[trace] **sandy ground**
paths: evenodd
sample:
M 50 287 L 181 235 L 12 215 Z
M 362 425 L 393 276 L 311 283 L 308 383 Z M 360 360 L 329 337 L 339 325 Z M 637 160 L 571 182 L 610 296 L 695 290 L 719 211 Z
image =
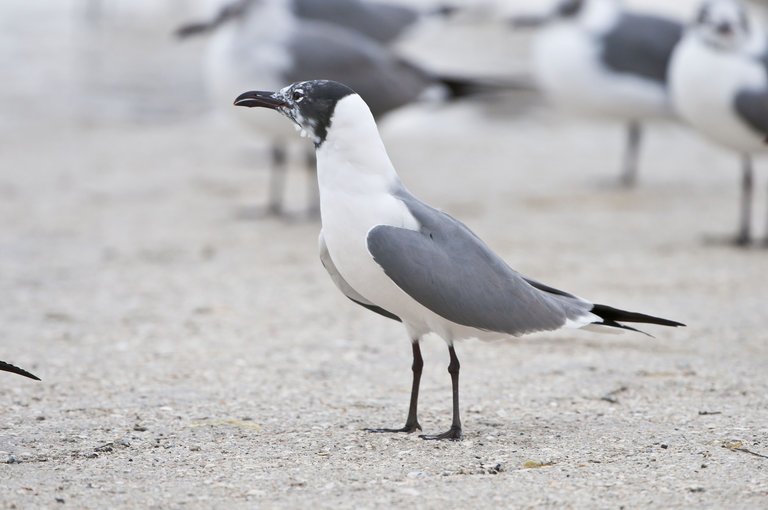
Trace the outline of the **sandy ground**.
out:
M 656 338 L 575 331 L 542 334 L 508 342 L 459 344 L 465 439 L 461 442 L 426 442 L 413 435 L 375 435 L 362 428 L 403 424 L 410 385 L 410 350 L 403 327 L 350 304 L 332 285 L 315 255 L 319 223 L 238 220 L 238 209 L 263 203 L 267 175 L 258 147 L 205 117 L 192 47 L 176 57 L 131 46 L 62 54 L 63 62 L 46 53 L 59 43 L 47 40 L 34 47 L 4 45 L 3 62 L 16 62 L 20 50 L 28 62 L 15 79 L 2 82 L 0 197 L 0 358 L 27 368 L 44 379 L 38 383 L 0 372 L 0 508 L 393 508 L 495 507 L 610 508 L 756 508 L 768 506 L 768 338 L 764 325 L 768 298 L 768 251 L 738 250 L 704 240 L 733 233 L 736 220 L 737 160 L 671 123 L 650 127 L 639 187 L 631 192 L 614 188 L 622 140 L 618 126 L 564 119 L 535 104 L 523 115 L 517 107 L 464 103 L 437 110 L 417 108 L 390 118 L 381 131 L 405 184 L 418 196 L 462 219 L 519 271 L 593 300 L 687 322 L 687 329 L 647 328 Z M 423 344 L 425 361 L 420 420 L 426 432 L 442 432 L 450 423 L 450 388 L 445 344 L 430 337 Z M 173 60 L 180 71 L 136 89 L 135 83 L 93 78 L 116 72 L 115 56 L 139 59 L 154 73 Z M 291 175 L 290 204 L 296 210 L 304 197 L 304 176 L 298 168 Z M 36 15 L 3 22 L 6 42 Z M 760 192 L 756 219 L 765 217 L 764 194 Z M 82 41 L 72 34 L 64 44 L 82 49 Z M 85 57 L 98 63 L 74 73 Z

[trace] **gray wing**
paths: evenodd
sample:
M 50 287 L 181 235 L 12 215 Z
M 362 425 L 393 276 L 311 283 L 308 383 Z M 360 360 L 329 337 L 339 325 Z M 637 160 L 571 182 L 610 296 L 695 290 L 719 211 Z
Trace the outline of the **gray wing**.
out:
M 516 335 L 536 331 L 557 329 L 565 325 L 567 319 L 576 319 L 588 313 L 593 305 L 577 297 L 525 278 L 511 268 L 462 223 L 400 191 L 397 195 L 421 224 L 419 231 L 383 225 L 375 226 L 368 234 L 367 243 L 369 252 L 384 271 L 402 290 L 428 309 L 453 322 L 487 331 L 496 331 Z
M 768 144 L 768 90 L 755 91 L 743 90 L 736 95 L 734 105 L 736 110 L 741 118 L 754 129 L 767 137 L 766 141 Z
M 754 129 L 759 132 L 768 137 L 768 90 L 752 90 L 746 89 L 739 92 L 734 99 L 734 107 L 741 118 Z M 762 51 L 756 60 L 757 65 L 761 66 L 765 74 L 768 75 L 768 40 L 766 40 Z
M 640 76 L 662 84 L 667 82 L 667 70 L 672 51 L 683 34 L 683 25 L 671 20 L 654 16 L 630 13 L 623 13 L 615 27 L 604 36 L 602 59 L 606 66 L 618 73 L 626 73 Z
M 342 26 L 346 28 L 363 34 L 367 37 L 383 43 L 387 43 L 393 41 L 418 20 L 420 14 L 417 10 L 404 6 L 355 0 L 293 0 L 294 13 L 301 18 L 317 20 Z
M 352 288 L 339 272 L 330 256 L 321 230 L 318 241 L 320 260 L 326 270 L 329 274 L 333 282 L 340 291 L 352 301 L 368 309 L 385 317 L 398 321 L 400 321 L 399 317 L 372 303 Z
M 322 79 L 328 79 L 344 83 L 357 92 L 366 102 L 374 115 L 378 117 L 391 110 L 414 101 L 430 86 L 437 83 L 427 72 L 405 62 L 380 44 L 355 32 L 325 23 L 307 21 L 301 23 L 294 38 L 289 43 L 293 62 L 290 70 L 284 77 L 286 82 Z

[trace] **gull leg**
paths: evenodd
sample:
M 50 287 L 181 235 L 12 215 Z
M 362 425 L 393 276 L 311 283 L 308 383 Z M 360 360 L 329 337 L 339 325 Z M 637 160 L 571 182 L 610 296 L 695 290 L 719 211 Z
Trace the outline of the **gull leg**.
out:
M 419 339 L 412 341 L 413 361 L 412 365 L 413 379 L 408 416 L 404 427 L 397 429 L 379 428 L 381 429 L 366 429 L 367 431 L 379 433 L 388 432 L 405 432 L 409 433 L 417 430 L 422 430 L 417 418 L 417 408 L 419 388 L 423 365 L 423 361 L 419 344 Z
M 279 143 L 275 143 L 271 149 L 271 154 L 272 164 L 270 170 L 270 175 L 268 201 L 266 212 L 267 216 L 282 216 L 284 212 L 283 205 L 287 166 L 287 156 L 285 147 Z
M 739 229 L 734 243 L 739 246 L 745 246 L 749 244 L 751 239 L 751 221 L 752 209 L 753 187 L 753 175 L 752 160 L 749 155 L 745 154 L 742 157 L 742 176 L 741 187 L 742 193 L 741 197 L 740 212 L 741 215 Z
M 307 152 L 305 161 L 308 181 L 307 211 L 306 214 L 308 218 L 316 218 L 320 216 L 319 187 L 318 187 L 316 163 L 315 151 L 312 149 Z
M 462 429 L 459 410 L 459 374 L 460 364 L 455 352 L 453 345 L 449 345 L 450 362 L 447 370 L 451 376 L 453 401 L 453 411 L 452 424 L 450 429 L 442 434 L 434 435 L 421 435 L 420 438 L 428 440 L 441 440 L 443 439 L 458 440 L 462 439 Z
M 762 243 L 763 245 L 763 247 L 768 248 L 768 219 L 765 226 L 766 229 L 765 236 Z
M 636 183 L 639 158 L 639 153 L 642 137 L 642 126 L 640 122 L 633 120 L 627 125 L 627 139 L 622 174 L 620 178 L 620 183 L 623 187 L 628 188 L 634 187 Z

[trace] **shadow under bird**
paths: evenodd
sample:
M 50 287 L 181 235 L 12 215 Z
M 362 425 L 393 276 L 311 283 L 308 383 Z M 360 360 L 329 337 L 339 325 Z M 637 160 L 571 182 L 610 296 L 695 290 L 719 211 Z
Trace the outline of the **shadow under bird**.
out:
M 700 7 L 697 17 L 674 52 L 670 67 L 670 87 L 673 100 L 681 117 L 697 130 L 713 141 L 740 154 L 742 159 L 742 173 L 740 219 L 738 231 L 734 239 L 735 245 L 746 246 L 752 242 L 751 225 L 753 190 L 753 155 L 768 154 L 768 43 L 762 31 L 755 31 L 755 21 L 750 19 L 743 5 L 734 0 L 707 1 Z M 768 247 L 768 229 L 763 242 Z
M 513 25 L 520 27 L 541 27 L 534 41 L 532 56 L 535 79 L 547 97 L 558 107 L 588 116 L 610 118 L 625 122 L 627 126 L 627 139 L 620 182 L 627 187 L 636 184 L 643 120 L 671 117 L 672 113 L 667 90 L 667 70 L 670 56 L 683 31 L 682 23 L 652 14 L 630 12 L 613 0 L 559 0 L 552 11 L 544 16 L 523 16 L 513 19 Z
M 0 371 L 4 371 L 14 373 L 20 375 L 39 381 L 40 379 L 36 376 L 29 372 L 19 367 L 13 365 L 4 361 L 0 361 Z
M 329 80 L 297 82 L 276 92 L 250 91 L 236 97 L 235 106 L 272 108 L 295 122 L 315 144 L 322 227 L 319 239 L 320 259 L 337 287 L 352 301 L 388 318 L 402 322 L 413 344 L 413 381 L 409 413 L 404 427 L 397 429 L 372 429 L 381 432 L 411 432 L 421 428 L 417 416 L 418 392 L 423 363 L 419 343 L 422 337 L 431 332 L 439 334 L 448 344 L 453 395 L 452 427 L 443 434 L 420 436 L 426 439 L 461 439 L 462 429 L 459 412 L 459 363 L 453 341 L 469 338 L 494 339 L 568 327 L 575 328 L 592 325 L 635 330 L 623 322 L 681 326 L 679 322 L 595 304 L 516 273 L 460 221 L 418 200 L 403 186 L 387 154 L 371 111 L 361 97 L 345 85 Z

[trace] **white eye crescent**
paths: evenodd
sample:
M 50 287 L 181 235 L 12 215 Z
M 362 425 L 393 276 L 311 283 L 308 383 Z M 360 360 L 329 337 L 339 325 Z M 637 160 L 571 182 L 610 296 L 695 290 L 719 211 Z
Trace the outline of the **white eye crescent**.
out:
M 297 103 L 301 102 L 304 98 L 304 91 L 301 89 L 295 89 L 292 95 L 292 99 Z

